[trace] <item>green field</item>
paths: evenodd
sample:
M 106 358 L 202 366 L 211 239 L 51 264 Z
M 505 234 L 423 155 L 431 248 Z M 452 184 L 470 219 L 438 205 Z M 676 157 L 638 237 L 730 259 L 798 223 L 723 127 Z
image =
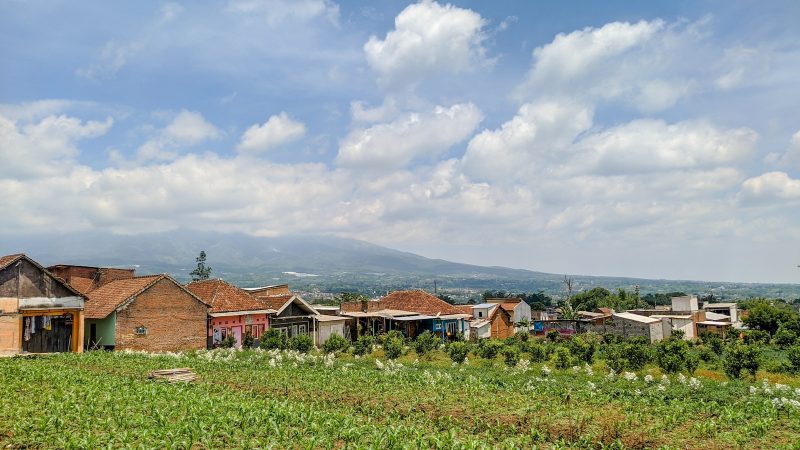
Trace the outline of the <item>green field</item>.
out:
M 618 375 L 611 380 L 603 361 L 558 371 L 541 363 L 506 367 L 501 358 L 486 360 L 470 355 L 467 364 L 454 366 L 440 350 L 418 360 L 412 349 L 399 359 L 399 367 L 385 360 L 380 349 L 364 359 L 342 354 L 337 358 L 272 351 L 251 350 L 237 352 L 219 350 L 188 355 L 154 355 L 98 352 L 30 358 L 0 358 L 0 448 L 251 448 L 255 447 L 290 448 L 533 448 L 800 448 L 800 378 L 760 373 L 757 381 L 725 382 L 718 372 L 699 369 L 696 378 L 672 374 L 665 381 L 657 368 L 649 366 L 636 374 Z M 197 383 L 174 384 L 146 379 L 150 370 L 189 367 L 199 375 Z

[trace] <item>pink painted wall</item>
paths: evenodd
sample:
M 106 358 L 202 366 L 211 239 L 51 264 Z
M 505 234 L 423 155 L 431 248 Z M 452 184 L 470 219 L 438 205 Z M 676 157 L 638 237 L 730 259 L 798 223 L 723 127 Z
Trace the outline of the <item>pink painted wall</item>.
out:
M 241 341 L 245 335 L 247 325 L 251 326 L 254 331 L 260 327 L 260 332 L 254 332 L 254 338 L 259 339 L 262 333 L 266 331 L 269 327 L 269 320 L 267 314 L 244 314 L 237 316 L 218 317 L 212 318 L 211 325 L 208 331 L 208 336 L 216 339 L 217 337 L 222 338 L 222 330 L 225 329 L 226 333 L 233 333 L 237 338 L 236 346 L 241 347 Z

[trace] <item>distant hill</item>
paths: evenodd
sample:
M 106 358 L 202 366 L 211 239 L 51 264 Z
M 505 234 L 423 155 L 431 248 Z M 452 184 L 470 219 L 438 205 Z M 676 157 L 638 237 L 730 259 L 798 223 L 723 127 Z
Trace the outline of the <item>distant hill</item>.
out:
M 207 251 L 209 265 L 214 269 L 213 276 L 223 278 L 246 287 L 287 282 L 297 289 L 326 292 L 353 291 L 376 294 L 387 290 L 417 287 L 433 290 L 434 279 L 440 288 L 467 293 L 485 290 L 542 291 L 556 296 L 561 293 L 563 275 L 500 267 L 485 267 L 427 258 L 353 239 L 315 235 L 271 237 L 259 237 L 236 233 L 223 233 L 181 230 L 161 233 L 122 235 L 103 232 L 79 232 L 64 234 L 0 236 L 0 254 L 23 252 L 46 265 L 61 263 L 107 266 L 136 267 L 138 273 L 168 273 L 183 281 L 187 280 L 200 250 Z M 602 286 L 610 289 L 640 287 L 641 293 L 681 291 L 700 294 L 713 292 L 719 298 L 732 298 L 758 295 L 771 297 L 800 298 L 800 286 L 784 284 L 725 283 L 584 276 L 573 276 L 580 289 Z

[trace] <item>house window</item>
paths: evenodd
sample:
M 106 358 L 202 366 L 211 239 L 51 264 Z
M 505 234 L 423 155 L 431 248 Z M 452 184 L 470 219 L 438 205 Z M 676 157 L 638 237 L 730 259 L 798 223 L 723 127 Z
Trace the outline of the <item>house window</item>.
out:
M 147 328 L 144 326 L 139 326 L 135 328 L 135 334 L 141 336 L 143 336 L 147 334 Z
M 478 317 L 481 318 L 483 317 L 483 312 L 481 311 L 479 312 L 478 313 Z
M 304 324 L 302 324 L 298 326 L 298 332 L 303 335 L 307 334 L 306 325 Z
M 451 321 L 446 324 L 446 329 L 447 335 L 451 336 L 456 334 L 458 331 L 457 326 L 457 322 L 455 321 Z

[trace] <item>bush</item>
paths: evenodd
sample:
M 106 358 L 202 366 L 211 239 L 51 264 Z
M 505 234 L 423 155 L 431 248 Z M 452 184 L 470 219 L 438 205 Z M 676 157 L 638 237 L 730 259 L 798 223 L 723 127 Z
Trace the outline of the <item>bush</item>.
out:
M 549 329 L 546 334 L 546 338 L 551 342 L 555 342 L 559 340 L 560 339 L 560 335 L 559 331 L 554 329 Z
M 277 329 L 271 328 L 264 333 L 261 338 L 260 343 L 260 347 L 267 350 L 276 349 L 283 350 L 287 348 L 288 344 L 288 338 L 286 334 Z
M 327 354 L 333 353 L 346 350 L 349 346 L 349 342 L 345 338 L 338 334 L 332 334 L 324 343 L 322 346 L 323 351 Z
M 720 336 L 715 333 L 705 332 L 700 334 L 700 338 L 703 343 L 709 347 L 711 351 L 718 355 L 722 354 L 724 350 L 724 343 Z
M 373 344 L 374 340 L 372 336 L 368 335 L 361 335 L 356 341 L 353 346 L 353 354 L 357 356 L 363 356 L 372 353 Z
M 497 356 L 503 346 L 502 342 L 492 339 L 487 339 L 479 341 L 478 349 L 478 353 L 481 358 L 492 360 Z
M 253 348 L 255 345 L 255 339 L 252 335 L 251 333 L 246 333 L 243 339 L 242 346 L 244 348 Z
M 289 339 L 288 343 L 288 347 L 293 350 L 303 353 L 308 353 L 314 346 L 312 337 L 308 335 L 299 335 L 293 337 Z
M 501 351 L 504 361 L 507 366 L 512 367 L 516 366 L 520 359 L 520 353 L 519 349 L 515 346 L 505 346 Z
M 699 360 L 698 356 L 692 353 L 688 353 L 685 362 L 685 366 L 686 370 L 689 374 L 693 374 L 697 369 L 699 365 Z
M 660 368 L 668 373 L 676 373 L 687 368 L 688 359 L 690 358 L 688 345 L 687 341 L 676 339 L 672 337 L 660 342 L 657 347 L 657 352 L 656 361 Z
M 416 352 L 419 356 L 423 356 L 438 348 L 441 342 L 439 338 L 430 331 L 425 331 L 417 337 L 414 343 L 414 347 Z
M 714 362 L 717 358 L 717 354 L 708 346 L 702 345 L 704 346 L 699 347 L 699 358 L 704 362 L 709 363 Z
M 396 337 L 388 337 L 384 342 L 383 348 L 385 354 L 388 359 L 397 359 L 402 354 L 403 348 L 403 340 Z
M 651 359 L 651 346 L 647 341 L 639 340 L 632 340 L 622 345 L 623 355 L 627 362 L 629 368 L 635 371 L 642 370 Z
M 787 348 L 793 346 L 797 342 L 798 336 L 794 331 L 787 328 L 781 326 L 775 334 L 772 339 L 773 343 L 781 348 Z
M 548 356 L 546 347 L 540 343 L 535 341 L 529 341 L 524 347 L 524 351 L 529 355 L 529 359 L 533 362 L 542 362 L 547 360 Z
M 787 354 L 788 359 L 790 364 L 790 370 L 795 373 L 800 373 L 800 344 L 797 344 L 788 349 Z
M 606 333 L 602 335 L 602 339 L 605 344 L 617 344 L 622 342 L 623 340 L 622 336 L 616 334 L 610 333 Z
M 768 332 L 761 330 L 755 329 L 757 330 L 750 330 L 744 333 L 744 343 L 748 345 L 761 344 L 768 344 L 770 341 L 770 336 Z
M 671 337 L 674 339 L 684 339 L 685 335 L 685 331 L 680 329 L 672 329 L 671 332 Z
M 236 342 L 234 337 L 233 334 L 228 334 L 225 339 L 221 340 L 220 346 L 223 348 L 232 348 L 235 346 Z
M 723 368 L 726 374 L 732 379 L 737 379 L 741 378 L 742 372 L 746 371 L 750 373 L 754 378 L 759 368 L 759 351 L 757 347 L 752 345 L 745 345 L 737 343 L 728 346 L 725 353 L 723 361 Z
M 608 345 L 604 350 L 606 365 L 611 369 L 618 373 L 620 373 L 626 369 L 629 364 L 624 354 L 623 344 L 617 344 L 615 345 Z
M 561 369 L 567 369 L 573 365 L 573 358 L 571 353 L 569 349 L 560 345 L 554 352 L 553 357 L 553 361 L 556 368 Z
M 447 349 L 447 353 L 451 360 L 457 364 L 461 364 L 465 361 L 469 351 L 469 345 L 465 342 L 461 341 L 457 341 L 450 344 Z
M 572 355 L 579 360 L 588 364 L 592 363 L 594 359 L 594 355 L 597 348 L 596 342 L 590 337 L 585 338 L 582 336 L 575 336 L 566 344 Z
M 527 331 L 517 331 L 514 335 L 513 337 L 519 342 L 528 342 L 530 338 L 530 333 Z

